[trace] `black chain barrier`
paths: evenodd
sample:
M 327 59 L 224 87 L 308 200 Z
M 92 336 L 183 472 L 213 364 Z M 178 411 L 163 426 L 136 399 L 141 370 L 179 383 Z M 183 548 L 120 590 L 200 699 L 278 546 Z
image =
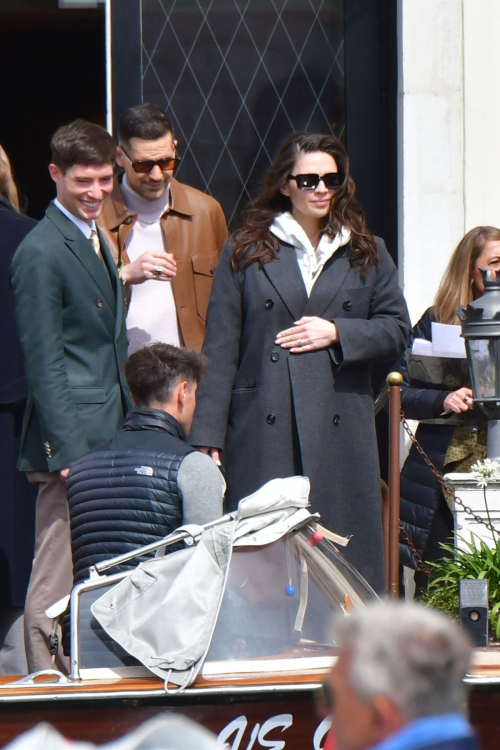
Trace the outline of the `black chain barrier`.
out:
M 451 496 L 456 504 L 458 505 L 479 524 L 483 525 L 493 534 L 499 535 L 498 530 L 490 523 L 479 516 L 457 496 L 451 484 L 444 479 L 442 475 L 436 468 L 427 455 L 412 431 L 404 415 L 402 408 L 400 414 L 401 423 L 411 442 L 422 457 L 424 461 L 433 474 L 445 493 Z M 417 568 L 429 576 L 431 572 L 422 559 L 408 535 L 401 521 L 400 523 L 400 533 L 414 558 L 417 565 Z

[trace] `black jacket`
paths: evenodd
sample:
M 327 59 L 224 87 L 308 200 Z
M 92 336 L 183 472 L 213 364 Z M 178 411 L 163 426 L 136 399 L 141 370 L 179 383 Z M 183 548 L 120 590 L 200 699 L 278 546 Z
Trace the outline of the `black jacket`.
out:
M 2 500 L 2 523 L 0 527 L 0 607 L 23 607 L 33 560 L 36 490 L 16 468 L 20 448 L 21 428 L 27 393 L 27 383 L 24 375 L 23 358 L 16 324 L 13 299 L 9 282 L 9 267 L 17 247 L 24 238 L 36 225 L 36 221 L 18 213 L 6 198 L 0 196 L 0 349 L 2 353 L 2 366 L 0 370 L 0 474 L 2 478 L 1 496 Z
M 177 483 L 177 472 L 184 457 L 195 449 L 187 444 L 185 434 L 175 418 L 163 411 L 150 409 L 133 409 L 128 413 L 123 429 L 109 442 L 96 448 L 72 465 L 67 484 L 71 526 L 74 578 L 75 584 L 88 576 L 88 568 L 96 563 L 161 539 L 182 523 L 182 502 Z M 136 566 L 142 559 L 136 559 L 112 569 L 113 573 Z
M 429 541 L 429 535 L 434 518 L 440 504 L 445 502 L 440 484 L 413 444 L 401 472 L 401 488 L 400 517 L 405 530 L 420 556 L 425 558 L 425 551 Z M 404 378 L 401 401 L 404 414 L 407 419 L 418 420 L 435 420 L 443 411 L 445 399 L 449 392 L 437 389 L 411 387 L 408 375 L 406 355 L 399 363 L 398 368 L 403 374 Z M 438 472 L 442 474 L 448 446 L 455 429 L 453 424 L 420 423 L 415 436 Z M 433 309 L 429 308 L 414 327 L 412 333 L 412 340 L 419 338 L 431 341 L 431 325 L 434 320 Z M 416 564 L 406 543 L 401 543 L 400 548 L 400 560 L 403 565 L 416 569 Z M 444 529 L 445 537 L 435 542 L 445 541 L 446 532 Z M 462 387 L 466 383 L 460 383 L 458 387 Z M 452 531 L 450 516 L 450 527 L 448 531 Z

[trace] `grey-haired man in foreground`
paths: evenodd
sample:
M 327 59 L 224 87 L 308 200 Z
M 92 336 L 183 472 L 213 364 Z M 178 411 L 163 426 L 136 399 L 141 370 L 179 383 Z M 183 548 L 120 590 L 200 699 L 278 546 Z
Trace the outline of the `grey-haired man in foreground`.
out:
M 415 603 L 377 603 L 334 623 L 334 637 L 340 648 L 339 656 L 330 676 L 329 684 L 332 694 L 332 731 L 335 750 L 476 750 L 478 746 L 474 733 L 466 717 L 467 697 L 463 679 L 470 664 L 471 650 L 468 640 L 458 625 L 445 615 Z

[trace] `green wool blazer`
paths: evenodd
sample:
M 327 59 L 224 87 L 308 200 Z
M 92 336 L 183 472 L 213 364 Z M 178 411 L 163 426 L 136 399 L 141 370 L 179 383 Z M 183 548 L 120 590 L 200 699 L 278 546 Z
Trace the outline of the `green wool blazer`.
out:
M 126 412 L 131 405 L 123 369 L 128 354 L 125 321 L 126 311 L 122 286 L 109 250 L 100 236 L 102 261 L 78 227 L 51 203 L 44 218 L 25 238 L 15 253 L 11 267 L 11 282 L 29 392 L 25 414 L 18 468 L 22 471 L 57 471 L 66 467 L 101 442 L 108 440 L 120 429 Z

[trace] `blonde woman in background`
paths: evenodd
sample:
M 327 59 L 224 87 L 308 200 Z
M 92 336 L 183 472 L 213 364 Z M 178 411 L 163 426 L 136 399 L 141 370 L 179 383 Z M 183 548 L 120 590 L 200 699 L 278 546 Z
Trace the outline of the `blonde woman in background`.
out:
M 405 417 L 421 421 L 415 437 L 440 473 L 455 471 L 467 472 L 475 461 L 484 459 L 486 451 L 485 420 L 477 410 L 469 414 L 473 406 L 473 393 L 467 378 L 452 391 L 412 384 L 409 378 L 406 357 L 401 368 L 405 377 L 402 395 L 402 406 Z M 433 306 L 427 310 L 413 329 L 413 337 L 432 341 L 432 322 L 456 325 L 460 322 L 456 314 L 457 307 L 465 305 L 484 294 L 484 286 L 480 268 L 500 270 L 500 229 L 488 226 L 479 226 L 469 231 L 460 242 L 452 255 L 438 290 Z M 436 478 L 413 444 L 401 474 L 401 519 L 407 535 L 424 561 L 433 561 L 444 557 L 440 543 L 448 541 L 453 532 L 453 519 L 451 511 Z M 417 564 L 407 544 L 400 544 L 401 564 L 416 569 Z M 426 586 L 427 576 L 419 570 L 415 576 L 417 594 Z M 456 419 L 457 415 L 466 414 L 467 418 Z

